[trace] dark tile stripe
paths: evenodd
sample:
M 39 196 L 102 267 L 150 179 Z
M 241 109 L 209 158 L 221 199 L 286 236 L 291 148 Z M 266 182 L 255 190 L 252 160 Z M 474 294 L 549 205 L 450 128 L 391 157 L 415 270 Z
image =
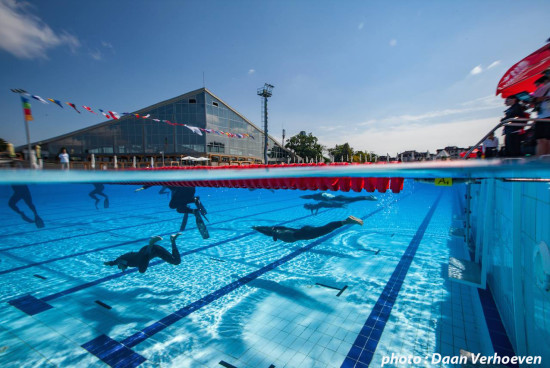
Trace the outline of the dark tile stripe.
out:
M 391 312 L 403 283 L 406 275 L 425 232 L 442 196 L 441 192 L 431 207 L 403 255 L 373 308 L 366 322 L 352 346 L 347 356 L 341 366 L 342 368 L 355 367 L 368 367 L 371 361 Z
M 238 288 L 247 284 L 262 275 L 274 269 L 287 262 L 347 229 L 350 225 L 340 228 L 325 236 L 316 240 L 308 245 L 296 250 L 274 262 L 263 267 L 227 285 L 184 307 L 139 331 L 122 341 L 121 344 L 128 348 L 133 347 L 197 310 L 217 300 Z M 394 204 L 398 200 L 394 200 L 386 205 L 375 210 L 363 217 L 363 219 L 368 218 Z M 99 357 L 105 349 L 86 349 L 93 354 Z M 101 339 L 103 335 L 83 345 L 83 347 L 88 346 L 93 342 L 97 340 L 104 341 L 106 338 Z M 111 345 L 108 345 L 106 349 L 111 349 Z
M 133 268 L 124 272 L 121 272 L 83 284 L 73 287 L 63 291 L 52 294 L 36 300 L 40 300 L 46 302 L 56 299 L 63 296 L 68 295 L 93 286 L 137 272 L 138 268 Z M 252 235 L 258 234 L 254 231 L 246 233 L 221 241 L 180 253 L 181 257 L 208 249 Z M 278 226 L 282 225 L 309 217 L 311 215 L 308 215 L 279 223 Z M 163 263 L 165 262 L 161 260 L 150 262 L 149 267 L 152 267 Z M 278 210 L 265 211 L 268 212 L 274 212 Z M 241 218 L 249 217 L 248 215 Z M 130 242 L 126 242 L 129 244 L 135 241 Z M 329 211 L 327 209 L 323 212 Z
M 1 275 L 21 270 L 45 264 L 57 261 L 75 257 L 88 254 L 93 253 L 104 250 L 140 242 L 148 241 L 150 238 L 143 238 L 141 239 L 133 240 L 115 244 L 90 250 L 72 254 L 47 260 L 39 262 L 30 263 L 26 265 L 22 266 L 15 267 L 7 270 L 0 271 L 0 275 Z M 273 210 L 273 209 L 259 213 L 252 214 L 240 217 L 242 219 L 250 217 L 292 208 L 297 207 L 302 205 L 300 204 L 277 209 Z M 78 237 L 82 235 L 74 235 L 63 239 L 68 239 Z M 175 219 L 159 221 L 160 222 L 173 221 L 177 220 L 177 218 L 173 218 Z M 217 224 L 224 223 L 227 221 L 221 221 L 214 223 L 209 226 Z M 159 234 L 163 236 L 174 233 L 172 232 L 168 233 L 162 234 Z M 301 218 L 309 217 L 310 216 L 305 216 Z M 144 226 L 142 224 L 138 226 Z M 101 232 L 106 232 L 104 231 L 98 231 Z M 130 227 L 125 227 L 126 229 Z
M 515 356 L 514 350 L 506 331 L 502 321 L 488 284 L 486 290 L 477 288 L 481 303 L 484 315 L 488 328 L 493 347 L 496 353 L 501 357 L 506 356 L 511 357 Z M 508 367 L 519 367 L 519 365 L 510 363 L 509 362 Z
M 134 352 L 130 349 L 105 335 L 101 335 L 87 343 L 82 345 L 82 347 L 99 358 L 104 362 L 112 367 L 120 367 L 131 368 L 136 367 L 146 360 L 144 357 Z
M 60 241 L 64 240 L 71 239 L 93 235 L 110 231 L 122 230 L 137 227 L 141 227 L 150 224 L 150 220 L 149 222 L 140 224 L 109 229 L 104 229 L 88 233 L 73 235 L 71 236 L 53 239 L 15 246 L 8 247 L 4 248 L 0 248 L 0 252 L 14 250 L 28 247 L 33 246 L 45 244 L 49 244 L 56 241 Z M 217 211 L 211 213 L 222 213 L 250 207 L 250 204 L 246 205 Z M 164 222 L 175 221 L 182 218 L 180 216 L 160 221 L 156 221 L 156 223 L 160 223 Z M 271 202 L 259 204 L 255 206 L 261 206 L 265 205 L 269 203 L 277 203 L 281 201 L 271 201 Z M 170 213 L 174 210 L 168 210 L 166 211 L 156 212 L 158 213 Z M 80 226 L 77 224 L 72 224 L 66 226 Z M 54 230 L 58 228 L 50 228 L 46 230 Z M 100 221 L 94 221 L 94 224 L 100 223 Z M 108 222 L 113 219 L 109 219 L 104 222 Z M 147 214 L 147 216 L 151 216 L 151 214 Z M 137 217 L 144 217 L 142 216 L 134 216 Z M 224 222 L 217 222 L 220 223 L 226 223 Z M 29 233 L 27 232 L 21 234 Z
M 52 306 L 45 302 L 30 295 L 25 295 L 25 296 L 9 301 L 8 303 L 31 316 L 40 313 L 49 309 L 53 308 Z

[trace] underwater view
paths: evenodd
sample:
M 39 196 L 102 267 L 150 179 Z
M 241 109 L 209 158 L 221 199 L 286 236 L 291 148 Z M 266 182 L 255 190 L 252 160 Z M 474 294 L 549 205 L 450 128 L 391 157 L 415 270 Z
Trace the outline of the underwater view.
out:
M 333 367 L 396 366 L 387 360 L 393 355 L 423 357 L 423 366 L 456 366 L 441 361 L 441 357 L 460 356 L 461 350 L 483 353 L 492 351 L 491 341 L 481 320 L 480 301 L 474 288 L 448 280 L 446 267 L 449 256 L 468 257 L 464 241 L 463 204 L 466 184 L 443 187 L 406 178 L 401 192 L 370 193 L 190 187 L 153 185 L 33 183 L 0 186 L 1 223 L 0 274 L 1 317 L 0 328 L 0 363 L 3 367 L 68 366 L 267 367 Z

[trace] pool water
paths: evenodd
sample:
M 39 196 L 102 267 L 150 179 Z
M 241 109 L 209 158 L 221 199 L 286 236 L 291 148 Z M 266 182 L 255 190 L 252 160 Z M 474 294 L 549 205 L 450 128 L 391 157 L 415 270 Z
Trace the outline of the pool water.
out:
M 102 198 L 97 209 L 88 194 L 94 187 L 90 184 L 29 184 L 34 204 L 45 225 L 42 229 L 25 221 L 7 206 L 13 191 L 9 185 L 0 186 L 0 299 L 0 367 L 72 366 L 161 367 L 380 367 L 386 356 L 422 356 L 421 366 L 458 366 L 423 359 L 435 353 L 457 357 L 461 349 L 476 353 L 491 353 L 492 349 L 476 289 L 447 280 L 448 256 L 467 257 L 461 233 L 462 219 L 461 199 L 465 186 L 437 187 L 407 179 L 401 193 L 374 193 L 377 201 L 358 201 L 341 208 L 322 208 L 316 215 L 304 208 L 306 191 L 196 188 L 207 211 L 209 239 L 202 239 L 192 215 L 177 242 L 182 262 L 176 266 L 154 259 L 145 274 L 129 269 L 125 272 L 102 264 L 127 252 L 139 250 L 153 236 L 162 235 L 161 245 L 170 251 L 169 235 L 179 232 L 182 215 L 169 208 L 170 194 L 159 194 L 160 186 L 137 192 L 137 185 L 104 185 L 110 204 L 105 209 Z M 346 225 L 318 239 L 284 243 L 252 230 L 254 225 L 301 227 L 306 225 L 318 226 L 351 216 L 362 218 L 365 225 Z M 31 218 L 31 212 L 21 200 L 17 205 Z M 350 193 L 337 193 L 352 197 L 367 193 Z M 385 367 L 409 365 L 392 362 Z

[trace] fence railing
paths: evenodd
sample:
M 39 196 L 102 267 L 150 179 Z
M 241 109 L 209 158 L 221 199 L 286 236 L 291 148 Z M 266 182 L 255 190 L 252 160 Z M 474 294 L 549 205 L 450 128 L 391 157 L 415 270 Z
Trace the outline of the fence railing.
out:
M 511 118 L 502 121 L 498 124 L 473 146 L 468 150 L 463 159 L 468 159 L 470 154 L 477 148 L 492 134 L 501 127 L 506 126 L 517 126 L 526 127 L 534 125 L 534 123 L 539 122 L 546 122 L 550 123 L 550 118 L 545 118 L 541 119 L 535 118 Z

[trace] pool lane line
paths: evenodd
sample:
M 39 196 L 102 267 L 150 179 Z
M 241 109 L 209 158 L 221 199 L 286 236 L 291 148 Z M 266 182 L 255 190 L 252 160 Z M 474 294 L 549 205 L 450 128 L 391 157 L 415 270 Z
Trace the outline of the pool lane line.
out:
M 71 226 L 75 227 L 88 225 L 86 224 L 76 223 L 74 224 L 64 225 L 59 227 L 47 228 L 23 232 L 4 235 L 0 235 L 0 238 L 25 234 L 30 233 L 34 234 L 40 231 L 48 231 Z M 66 240 L 73 237 L 63 237 L 65 238 L 60 238 L 51 240 L 38 242 L 17 246 L 5 248 L 0 248 L 0 252 L 32 246 L 47 243 L 54 241 Z M 143 224 L 136 225 L 114 228 L 115 229 L 97 231 L 85 234 L 75 235 L 74 237 L 92 235 L 106 231 L 112 231 L 146 225 L 149 223 L 145 223 Z M 231 211 L 251 207 L 250 202 L 246 205 L 218 210 L 211 213 L 217 213 L 215 214 Z M 150 216 L 160 213 L 162 214 L 171 213 L 175 210 L 169 209 L 170 210 L 165 210 L 151 214 L 144 214 Z M 280 200 L 274 200 L 272 201 L 266 202 L 255 205 L 256 206 L 262 206 L 280 202 Z M 108 222 L 112 221 L 114 219 L 110 218 L 102 221 L 94 221 L 93 224 Z M 171 221 L 170 219 L 158 221 L 161 222 Z M 130 216 L 139 218 L 144 216 Z M 158 206 L 150 208 L 158 208 Z
M 31 315 L 38 314 L 53 307 L 46 302 L 99 284 L 114 279 L 137 272 L 138 268 L 133 268 L 124 272 L 120 272 L 83 284 L 38 299 L 29 294 L 26 294 L 20 297 L 9 300 L 8 303 Z M 252 235 L 257 234 L 254 230 L 253 231 L 243 234 L 207 245 L 180 253 L 180 257 L 195 253 Z M 311 214 L 305 216 L 279 223 L 281 225 L 311 217 Z M 150 263 L 148 267 L 152 267 L 164 263 L 161 259 Z M 275 212 L 279 210 L 296 207 L 291 205 L 291 207 L 267 211 L 268 212 Z M 239 218 L 240 219 L 264 213 L 258 213 Z M 29 309 L 28 303 L 36 305 Z M 142 239 L 138 241 L 143 241 L 148 239 Z M 321 212 L 328 212 L 328 209 Z M 169 235 L 170 233 L 161 235 Z
M 88 254 L 93 253 L 104 250 L 118 247 L 135 243 L 147 241 L 150 237 L 148 238 L 143 238 L 135 240 L 132 240 L 90 250 L 59 257 L 43 261 L 38 262 L 30 263 L 26 265 L 0 271 L 0 275 L 2 275 L 13 272 L 57 261 L 75 257 Z M 278 211 L 282 210 L 286 210 L 302 205 L 294 205 L 285 207 L 253 214 L 248 215 L 237 218 L 238 219 L 242 219 L 250 217 Z M 160 236 L 164 236 L 169 235 L 174 233 L 173 231 L 167 233 L 159 234 Z M 211 225 L 223 223 L 227 221 L 219 221 L 217 222 L 211 223 Z M 310 217 L 312 215 L 308 215 L 300 218 L 299 219 Z M 168 221 L 175 221 L 173 220 L 166 220 L 160 221 L 157 223 Z M 72 238 L 77 236 L 66 237 L 68 238 Z M 144 224 L 138 225 L 143 226 Z M 101 232 L 108 231 L 106 230 Z
M 119 227 L 117 228 L 100 230 L 84 234 L 79 234 L 75 235 L 32 243 L 16 246 L 4 248 L 0 248 L 0 252 L 8 251 L 13 250 L 25 248 L 31 246 L 46 244 L 58 241 L 60 241 L 102 233 L 129 229 L 135 227 L 139 227 L 149 225 L 151 221 L 135 225 Z M 246 208 L 250 207 L 250 203 L 248 205 L 230 208 L 212 212 L 212 214 L 218 214 L 222 213 Z M 163 220 L 156 221 L 156 223 L 160 223 L 179 220 L 182 217 L 180 216 L 172 218 Z M 265 203 L 262 203 L 254 206 L 257 207 L 280 202 L 280 200 L 276 200 Z M 174 210 L 168 210 L 166 211 L 162 211 L 159 213 L 170 213 Z M 72 224 L 76 227 L 80 225 Z M 33 231 L 29 231 L 28 233 L 33 233 Z M 217 222 L 216 224 L 223 223 L 221 222 Z M 105 222 L 111 221 L 111 219 Z
M 161 331 L 201 308 L 208 305 L 235 290 L 245 285 L 272 270 L 292 260 L 298 256 L 331 238 L 343 232 L 353 225 L 345 225 L 301 248 L 295 250 L 283 257 L 213 292 L 146 327 L 140 331 L 119 342 L 103 334 L 81 345 L 85 349 L 112 367 L 124 366 L 135 367 L 147 359 L 130 349 Z M 384 210 L 405 197 L 402 197 L 382 206 L 362 217 L 363 221 L 364 220 Z
M 344 361 L 340 368 L 364 367 L 368 367 L 371 362 L 380 339 L 396 301 L 399 292 L 425 232 L 444 193 L 441 190 L 438 196 L 428 211 L 425 217 L 404 253 L 374 306 L 362 329 L 353 344 Z
M 138 268 L 133 268 L 123 272 L 119 272 L 105 277 L 70 288 L 66 290 L 49 295 L 38 299 L 29 294 L 7 301 L 9 304 L 31 315 L 37 314 L 52 308 L 47 302 L 79 291 L 99 284 L 137 272 Z M 235 236 L 231 238 L 222 240 L 214 243 L 180 253 L 180 257 L 182 257 L 234 241 L 256 234 L 258 232 L 252 231 L 247 233 Z M 302 217 L 279 223 L 278 226 L 306 218 L 312 215 L 307 215 Z M 150 263 L 149 268 L 166 262 L 162 260 L 158 260 Z M 32 308 L 29 309 L 28 304 L 34 304 Z M 330 211 L 328 209 L 323 211 L 324 212 Z

